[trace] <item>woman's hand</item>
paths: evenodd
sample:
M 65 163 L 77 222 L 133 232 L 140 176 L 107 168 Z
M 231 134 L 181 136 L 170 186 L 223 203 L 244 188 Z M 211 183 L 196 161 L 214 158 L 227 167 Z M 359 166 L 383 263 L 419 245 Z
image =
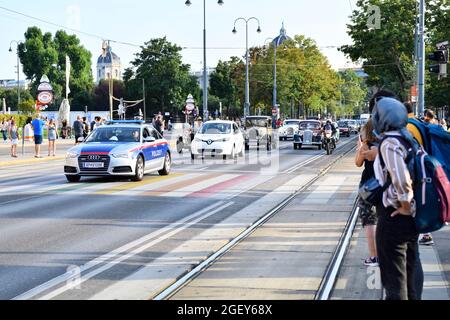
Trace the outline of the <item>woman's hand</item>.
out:
M 393 218 L 399 215 L 406 216 L 411 216 L 413 215 L 412 212 L 411 204 L 408 202 L 401 202 L 401 207 L 393 213 L 392 213 L 391 217 Z
M 371 161 L 375 161 L 375 160 L 378 155 L 378 148 L 374 147 L 372 147 L 369 151 L 368 148 L 364 151 L 363 152 L 362 154 L 366 160 Z

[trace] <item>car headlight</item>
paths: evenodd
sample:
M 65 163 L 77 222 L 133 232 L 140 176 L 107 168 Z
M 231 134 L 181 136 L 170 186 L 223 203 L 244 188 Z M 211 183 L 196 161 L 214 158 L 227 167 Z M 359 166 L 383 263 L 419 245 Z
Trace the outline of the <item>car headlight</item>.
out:
M 318 136 L 318 133 L 317 132 L 313 132 L 313 136 L 316 137 Z
M 119 158 L 124 159 L 128 159 L 129 157 L 129 153 L 122 153 L 120 154 L 112 154 L 112 157 L 119 159 Z
M 74 152 L 67 152 L 66 157 L 72 159 L 76 158 L 80 155 L 78 153 Z
M 200 138 L 196 137 L 194 139 L 195 142 L 202 142 L 202 140 Z

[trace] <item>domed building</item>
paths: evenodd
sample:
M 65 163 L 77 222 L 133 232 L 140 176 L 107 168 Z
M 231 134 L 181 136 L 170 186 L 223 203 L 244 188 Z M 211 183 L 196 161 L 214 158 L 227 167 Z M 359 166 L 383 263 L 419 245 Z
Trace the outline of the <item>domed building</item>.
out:
M 111 78 L 111 77 L 115 80 L 123 80 L 122 73 L 122 66 L 120 58 L 113 52 L 109 41 L 103 43 L 103 49 L 102 47 L 103 52 L 98 59 L 97 64 L 97 83 L 100 83 L 100 81 Z

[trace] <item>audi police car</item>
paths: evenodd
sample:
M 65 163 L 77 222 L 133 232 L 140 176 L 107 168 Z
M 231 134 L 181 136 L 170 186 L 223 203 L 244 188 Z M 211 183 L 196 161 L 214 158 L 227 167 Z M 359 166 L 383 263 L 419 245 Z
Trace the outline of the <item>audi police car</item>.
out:
M 98 128 L 90 134 L 84 142 L 72 148 L 67 152 L 64 170 L 66 177 L 69 182 L 78 182 L 82 176 L 106 176 L 129 177 L 134 181 L 141 181 L 146 173 L 157 172 L 161 175 L 169 175 L 171 167 L 171 153 L 168 141 L 163 138 L 152 125 L 147 124 L 143 121 L 113 121 L 104 126 Z

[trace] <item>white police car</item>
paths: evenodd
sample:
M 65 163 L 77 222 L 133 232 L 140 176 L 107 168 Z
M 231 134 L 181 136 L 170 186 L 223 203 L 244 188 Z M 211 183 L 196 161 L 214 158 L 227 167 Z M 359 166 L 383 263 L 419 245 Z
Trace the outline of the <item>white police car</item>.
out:
M 82 176 L 106 176 L 129 177 L 134 181 L 141 181 L 146 173 L 157 172 L 161 175 L 169 175 L 172 163 L 171 154 L 168 141 L 163 138 L 152 125 L 147 124 L 143 121 L 113 121 L 104 126 L 98 128 L 89 135 L 84 142 L 68 150 L 65 163 L 64 170 L 66 177 L 69 182 L 78 182 Z

